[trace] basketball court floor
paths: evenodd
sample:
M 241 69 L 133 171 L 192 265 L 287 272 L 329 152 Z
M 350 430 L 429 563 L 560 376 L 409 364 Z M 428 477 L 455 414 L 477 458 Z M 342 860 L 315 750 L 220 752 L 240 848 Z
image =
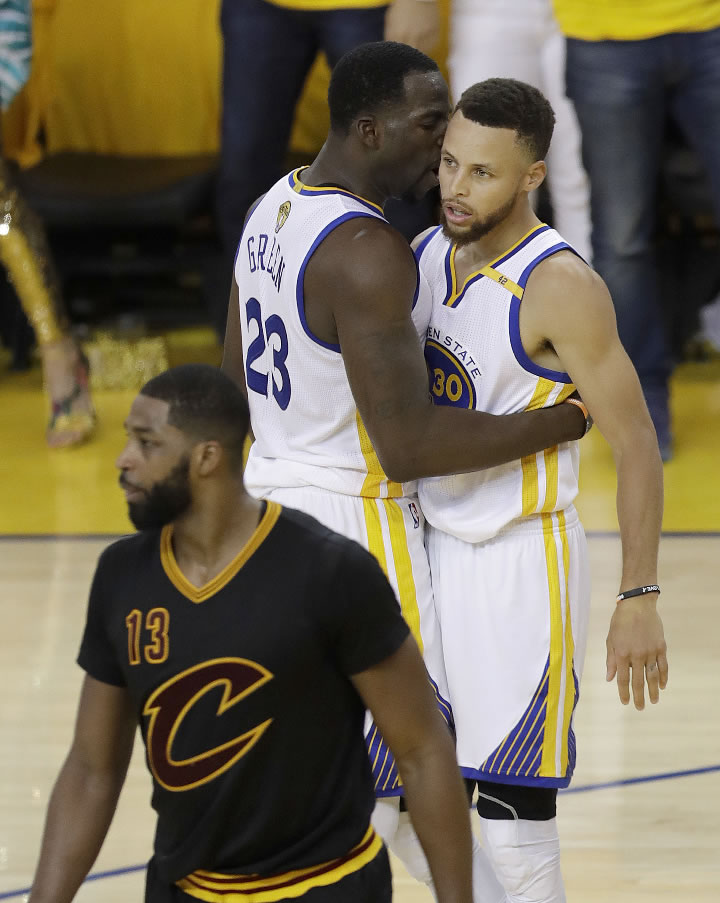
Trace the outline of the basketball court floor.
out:
M 669 648 L 670 682 L 659 703 L 640 712 L 620 705 L 614 685 L 605 683 L 605 637 L 619 577 L 620 548 L 614 509 L 614 472 L 609 448 L 595 431 L 584 441 L 580 509 L 589 537 L 593 577 L 593 604 L 588 651 L 576 724 L 578 763 L 572 787 L 559 799 L 559 821 L 568 899 L 580 903 L 716 903 L 720 898 L 720 455 L 720 360 L 683 366 L 676 376 L 673 400 L 677 438 L 675 459 L 666 466 L 666 508 L 659 580 L 663 590 L 660 602 Z M 130 530 L 112 464 L 123 443 L 122 423 L 134 393 L 102 392 L 95 397 L 101 420 L 96 440 L 80 449 L 49 453 L 43 443 L 44 405 L 38 368 L 26 374 L 8 374 L 0 358 L 0 668 L 4 690 L 0 695 L 0 900 L 21 900 L 27 893 L 37 855 L 49 793 L 70 741 L 81 671 L 74 663 L 83 622 L 89 583 L 99 552 L 117 535 Z M 150 784 L 138 742 L 117 813 L 104 848 L 77 900 L 118 903 L 142 899 L 143 869 L 151 849 L 153 818 L 149 805 Z M 218 360 L 209 336 L 191 332 L 174 337 L 170 360 Z M 421 903 L 432 898 L 394 863 L 397 903 Z

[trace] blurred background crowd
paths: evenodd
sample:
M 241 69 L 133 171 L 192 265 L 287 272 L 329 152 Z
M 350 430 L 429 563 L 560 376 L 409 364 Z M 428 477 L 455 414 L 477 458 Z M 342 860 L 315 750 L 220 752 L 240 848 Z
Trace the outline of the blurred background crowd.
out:
M 720 348 L 720 0 L 397 0 L 199 0 L 0 0 L 0 87 L 3 113 L 0 170 L 0 341 L 0 391 L 4 370 L 42 366 L 50 411 L 46 440 L 51 447 L 75 445 L 92 438 L 97 418 L 91 397 L 94 389 L 131 388 L 167 364 L 166 337 L 172 330 L 190 326 L 210 329 L 219 360 L 234 255 L 246 210 L 284 171 L 311 160 L 327 132 L 326 90 L 329 68 L 354 45 L 385 37 L 413 44 L 439 60 L 455 99 L 471 84 L 494 75 L 532 82 L 549 97 L 557 116 L 546 189 L 538 200 L 539 212 L 602 274 L 614 298 L 620 334 L 639 374 L 665 460 L 674 454 L 668 392 L 674 367 L 683 360 L 712 358 Z M 410 238 L 434 220 L 431 200 L 415 208 L 393 203 L 386 214 Z

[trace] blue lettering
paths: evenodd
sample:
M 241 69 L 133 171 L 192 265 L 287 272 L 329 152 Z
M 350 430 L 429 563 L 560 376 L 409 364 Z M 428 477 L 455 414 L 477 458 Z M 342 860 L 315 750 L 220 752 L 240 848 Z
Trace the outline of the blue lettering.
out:
M 250 272 L 254 273 L 257 267 L 255 255 L 253 250 L 253 246 L 255 241 L 255 237 L 251 235 L 248 239 L 247 244 Z
M 450 336 L 446 336 L 443 343 L 448 349 L 451 345 L 453 340 Z
M 276 251 L 278 247 L 277 242 L 275 237 L 272 238 L 273 243 L 269 254 L 267 270 L 274 282 L 275 273 L 274 272 L 274 266 L 277 261 Z
M 285 263 L 284 258 L 280 257 L 280 261 L 274 281 L 277 290 L 280 291 L 280 286 L 282 277 L 285 267 Z
M 258 257 L 258 262 L 261 269 L 266 270 L 266 267 L 264 261 L 264 256 L 267 244 L 268 238 L 267 234 L 260 234 L 259 238 Z

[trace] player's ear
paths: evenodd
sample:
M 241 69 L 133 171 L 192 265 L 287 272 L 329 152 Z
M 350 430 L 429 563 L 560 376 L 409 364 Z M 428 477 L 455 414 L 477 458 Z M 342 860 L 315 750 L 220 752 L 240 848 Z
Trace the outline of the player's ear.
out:
M 382 135 L 382 129 L 381 124 L 377 118 L 372 114 L 364 114 L 355 121 L 353 126 L 362 144 L 370 149 L 376 149 L 380 146 Z
M 209 476 L 219 467 L 223 458 L 224 452 L 219 442 L 215 440 L 209 440 L 199 443 L 193 448 L 192 455 L 192 464 L 195 471 L 199 476 Z
M 547 172 L 547 168 L 545 162 L 541 160 L 533 163 L 528 169 L 526 175 L 526 179 L 525 190 L 529 192 L 535 190 L 540 187 L 546 176 Z

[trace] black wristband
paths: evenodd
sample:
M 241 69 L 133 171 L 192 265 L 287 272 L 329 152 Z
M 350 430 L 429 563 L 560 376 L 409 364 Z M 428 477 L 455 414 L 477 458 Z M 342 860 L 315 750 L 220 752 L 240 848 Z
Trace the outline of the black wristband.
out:
M 656 584 L 652 584 L 631 589 L 619 593 L 616 598 L 617 604 L 625 599 L 646 594 L 647 593 L 655 593 L 660 594 L 660 587 Z

